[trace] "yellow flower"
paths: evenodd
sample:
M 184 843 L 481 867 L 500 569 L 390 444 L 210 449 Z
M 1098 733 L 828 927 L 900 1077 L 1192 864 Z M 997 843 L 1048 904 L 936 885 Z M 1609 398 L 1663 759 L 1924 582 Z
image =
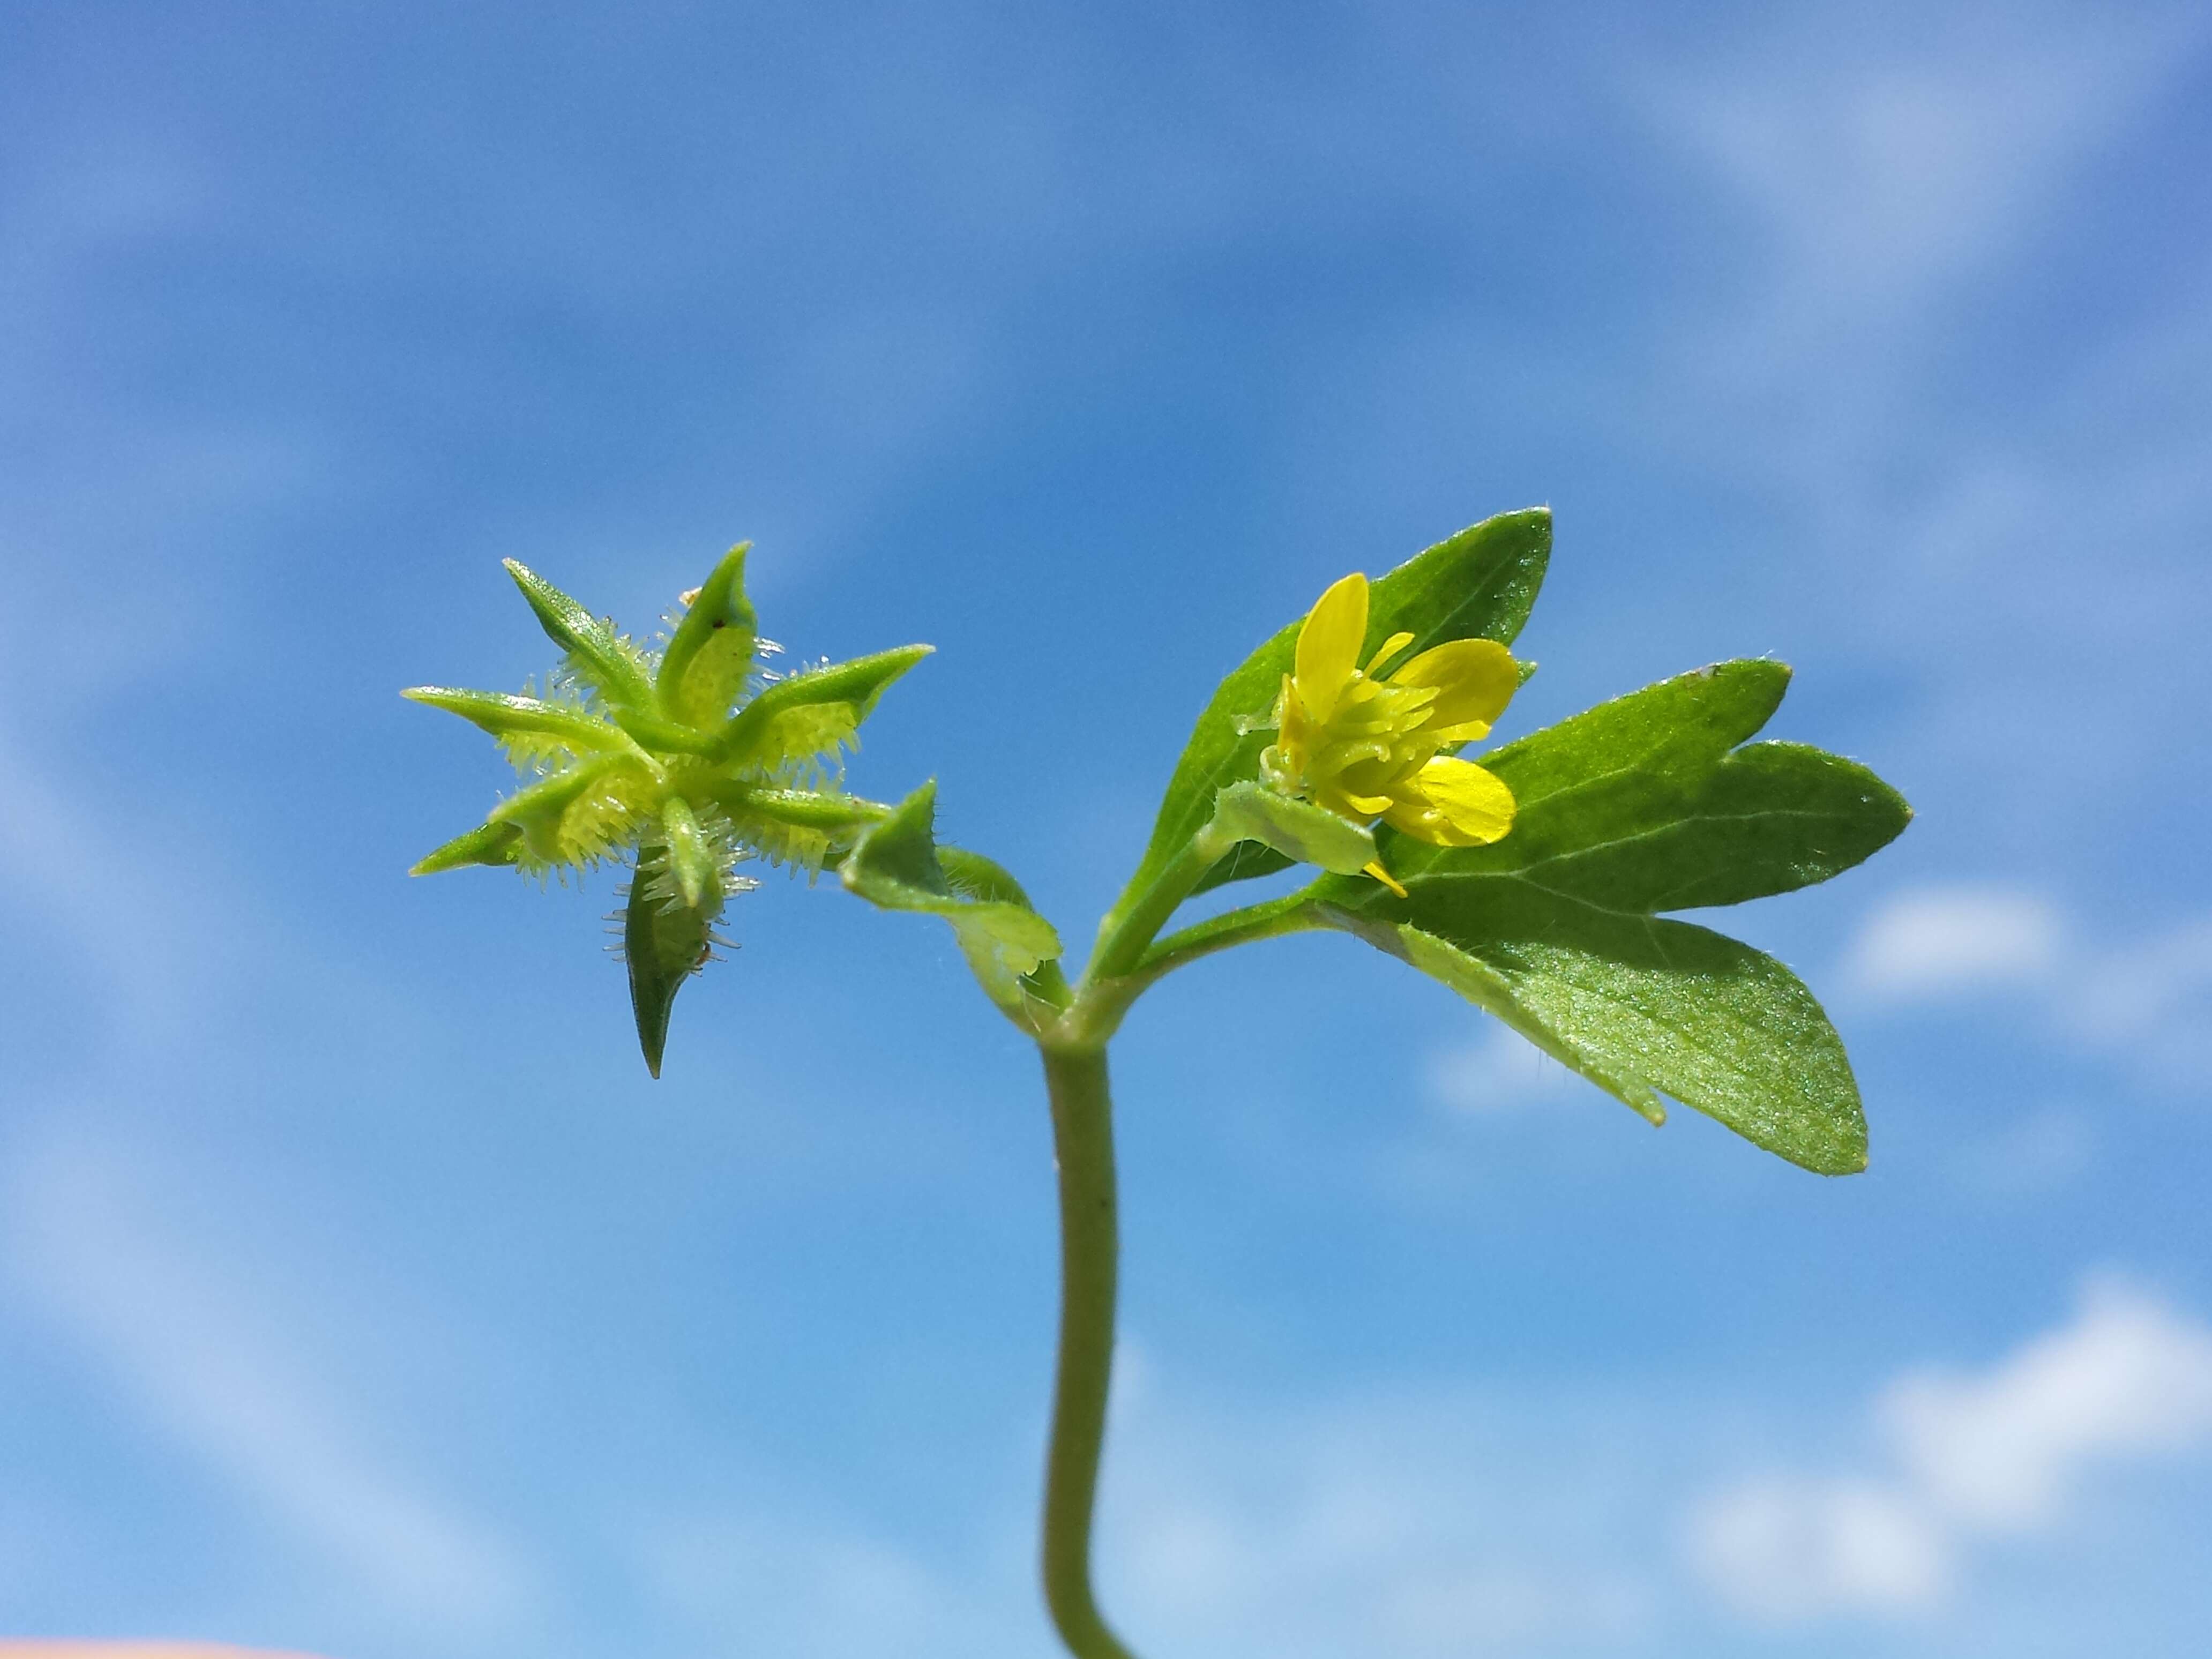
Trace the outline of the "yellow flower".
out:
M 1383 678 L 1381 671 L 1414 641 L 1412 633 L 1393 634 L 1361 668 L 1369 613 L 1368 579 L 1355 572 L 1328 587 L 1305 619 L 1296 643 L 1295 672 L 1285 675 L 1273 716 L 1279 736 L 1261 758 L 1266 784 L 1363 823 L 1380 818 L 1404 834 L 1437 846 L 1485 845 L 1504 837 L 1512 824 L 1516 805 L 1507 784 L 1484 768 L 1439 752 L 1486 736 L 1520 683 L 1518 666 L 1503 645 L 1480 638 L 1449 641 L 1415 655 Z M 1403 897 L 1405 892 L 1377 862 L 1366 871 Z

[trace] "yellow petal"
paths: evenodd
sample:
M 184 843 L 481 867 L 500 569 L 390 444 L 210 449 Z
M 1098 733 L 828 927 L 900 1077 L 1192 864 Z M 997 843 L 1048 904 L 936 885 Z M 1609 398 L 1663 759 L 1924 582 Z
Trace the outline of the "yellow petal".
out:
M 1511 828 L 1516 806 L 1509 787 L 1492 773 L 1471 763 L 1447 757 L 1432 758 L 1399 789 L 1397 801 L 1384 816 L 1385 821 L 1408 836 L 1438 846 L 1462 847 L 1488 844 L 1503 837 Z
M 1389 678 L 1392 686 L 1434 687 L 1438 694 L 1431 711 L 1430 728 L 1439 732 L 1451 730 L 1455 742 L 1486 735 L 1488 726 L 1504 708 L 1519 684 L 1519 668 L 1504 647 L 1492 641 L 1473 639 L 1449 641 L 1415 656 Z
M 1376 677 L 1380 667 L 1405 647 L 1413 642 L 1415 635 L 1410 632 L 1402 631 L 1392 634 L 1370 658 L 1364 672 L 1370 678 Z
M 1332 585 L 1320 598 L 1301 627 L 1295 650 L 1295 684 L 1307 715 L 1317 726 L 1327 724 L 1340 696 L 1355 673 L 1368 623 L 1368 584 L 1364 574 L 1355 573 Z
M 1474 763 L 1441 756 L 1426 763 L 1415 780 L 1433 809 L 1432 818 L 1442 820 L 1422 836 L 1437 844 L 1450 846 L 1483 845 L 1496 842 L 1508 833 L 1514 821 L 1516 804 L 1509 787 L 1493 774 Z
M 1303 754 L 1310 729 L 1305 709 L 1296 691 L 1291 676 L 1284 674 L 1274 716 L 1281 744 Z
M 1364 795 L 1340 790 L 1329 792 L 1334 801 L 1339 801 L 1350 809 L 1349 816 L 1376 817 L 1388 810 L 1395 803 L 1390 795 Z

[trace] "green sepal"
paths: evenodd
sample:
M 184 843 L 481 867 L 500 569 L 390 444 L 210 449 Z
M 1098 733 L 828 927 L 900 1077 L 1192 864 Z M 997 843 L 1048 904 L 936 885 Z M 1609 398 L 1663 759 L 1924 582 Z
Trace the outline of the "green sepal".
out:
M 857 833 L 860 829 L 884 818 L 893 810 L 878 803 L 832 790 L 805 790 L 738 783 L 722 786 L 714 791 L 715 802 L 729 812 L 762 817 L 794 827 L 835 832 Z
M 710 799 L 728 818 L 741 841 L 757 848 L 773 863 L 817 871 L 840 860 L 862 830 L 884 817 L 891 809 L 830 789 L 809 790 L 724 781 L 710 786 Z
M 456 714 L 499 739 L 550 738 L 580 754 L 627 748 L 629 744 L 621 727 L 577 705 L 510 694 L 433 686 L 404 689 L 400 695 L 412 701 Z
M 964 957 L 986 990 L 1003 1008 L 1018 1009 L 1025 995 L 1018 981 L 1062 953 L 1057 933 L 1004 872 L 974 855 L 956 859 L 957 882 L 941 858 L 933 834 L 935 784 L 927 783 L 861 833 L 841 866 L 841 878 L 848 890 L 884 908 L 938 915 L 951 924 Z
M 500 803 L 489 816 L 488 823 L 513 825 L 521 832 L 519 861 L 534 860 L 544 865 L 586 863 L 606 855 L 628 833 L 641 806 L 640 797 L 651 791 L 650 780 L 641 769 L 650 763 L 629 754 L 605 754 L 592 757 L 517 792 Z
M 547 634 L 563 650 L 573 672 L 615 707 L 647 714 L 656 711 L 656 701 L 641 653 L 606 622 L 517 561 L 509 558 L 502 562 Z
M 1415 635 L 1407 656 L 1452 640 L 1480 637 L 1510 644 L 1523 626 L 1545 573 L 1552 543 L 1549 509 L 1536 508 L 1497 515 L 1433 546 L 1370 584 L 1370 626 L 1362 657 L 1400 630 Z M 1143 891 L 1209 818 L 1219 788 L 1258 775 L 1260 756 L 1274 735 L 1261 725 L 1275 705 L 1282 677 L 1292 668 L 1302 617 L 1285 627 L 1223 681 L 1201 715 L 1169 783 L 1146 853 L 1127 890 Z M 1241 848 L 1207 875 L 1198 890 L 1285 866 Z
M 1249 780 L 1219 790 L 1212 823 L 1215 830 L 1244 843 L 1258 843 L 1289 862 L 1310 863 L 1338 874 L 1354 875 L 1376 860 L 1376 839 L 1369 830 L 1320 806 L 1283 795 Z
M 486 823 L 441 845 L 413 866 L 407 872 L 413 877 L 471 866 L 512 866 L 520 861 L 523 832 L 513 823 Z
M 758 636 L 757 617 L 744 589 L 744 569 L 749 543 L 738 544 L 725 556 L 690 600 L 663 655 L 654 684 L 662 706 L 673 719 L 699 727 L 714 726 L 726 717 L 753 667 Z
M 712 735 L 711 757 L 725 764 L 748 766 L 769 772 L 830 750 L 849 738 L 889 685 L 934 649 L 927 645 L 913 645 L 798 673 L 769 685 Z
M 707 757 L 714 752 L 712 736 L 690 725 L 664 718 L 618 708 L 612 711 L 617 726 L 641 746 L 655 753 Z
M 666 843 L 665 863 L 684 905 L 696 908 L 703 903 L 708 892 L 720 893 L 723 860 L 720 852 L 702 829 L 689 803 L 680 796 L 672 795 L 662 804 L 661 823 Z
M 678 890 L 679 877 L 671 868 L 671 846 L 657 841 L 641 845 L 624 912 L 623 945 L 637 1035 L 650 1074 L 659 1079 L 674 999 L 686 980 L 705 965 L 715 940 L 710 928 L 726 903 L 718 870 L 694 903 Z

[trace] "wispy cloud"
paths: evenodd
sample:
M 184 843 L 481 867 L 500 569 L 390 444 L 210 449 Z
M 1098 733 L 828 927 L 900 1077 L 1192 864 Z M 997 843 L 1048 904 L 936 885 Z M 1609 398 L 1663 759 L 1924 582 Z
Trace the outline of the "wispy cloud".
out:
M 2094 940 L 2052 897 L 2032 890 L 1969 883 L 1928 885 L 1893 895 L 1869 911 L 1847 952 L 1842 981 L 1850 991 L 1878 1005 L 1941 1006 L 1974 997 L 2002 996 L 2026 1001 L 2045 1011 L 2041 1025 L 2063 1042 L 2121 1060 L 2136 1074 L 2173 1087 L 2197 1086 L 2212 1073 L 2212 917 L 2193 917 L 2147 937 L 2115 942 Z
M 1910 1373 L 1891 1387 L 1880 1406 L 1881 1422 L 1911 1483 L 1938 1510 L 1966 1527 L 1994 1531 L 2029 1531 L 2051 1525 L 2093 1470 L 2111 1461 L 2197 1450 L 2212 1442 L 2212 1328 L 2150 1294 L 2115 1280 L 2091 1284 L 2072 1322 L 2030 1340 L 1982 1373 L 1929 1369 Z
M 972 1576 L 945 1571 L 896 1544 L 860 1529 L 792 1514 L 718 1512 L 671 1518 L 646 1529 L 632 1547 L 632 1560 L 659 1624 L 684 1642 L 728 1651 L 817 1655 L 822 1659 L 866 1659 L 889 1652 L 929 1656 L 1023 1652 L 1044 1642 L 1042 1607 L 1017 1583 L 978 1585 Z
M 1950 1591 L 1954 1575 L 1952 1541 L 1946 1529 L 1911 1493 L 1883 1482 L 1863 1478 L 1820 1479 L 1791 1475 L 1765 1477 L 1747 1482 L 1705 1504 L 1692 1519 L 1687 1544 L 1693 1565 L 1735 1612 L 1757 1620 L 1788 1624 L 1844 1613 L 1907 1613 L 1932 1609 Z
M 17 1294 L 92 1362 L 100 1382 L 145 1423 L 260 1510 L 274 1529 L 301 1539 L 383 1604 L 450 1629 L 511 1628 L 529 1613 L 535 1592 L 530 1571 L 506 1541 L 437 1493 L 430 1481 L 370 1451 L 350 1427 L 341 1386 L 317 1372 L 283 1336 L 282 1318 L 195 1249 L 193 1239 L 165 1223 L 158 1186 L 131 1164 L 85 1146 L 52 1146 L 19 1161 L 3 1196 L 9 1276 Z
M 1408 1656 L 1617 1651 L 1653 1629 L 1664 1593 L 1619 1545 L 1620 1516 L 1650 1474 L 1640 1459 L 1607 1463 L 1622 1438 L 1619 1421 L 1561 1429 L 1562 1413 L 1501 1397 L 1420 1391 L 1316 1403 L 1303 1411 L 1244 1407 L 1197 1412 L 1166 1392 L 1118 1431 L 1102 1551 L 1109 1601 L 1122 1612 L 1136 1644 L 1234 1655 L 1303 1656 L 1380 1650 Z M 1498 1429 L 1541 1416 L 1556 1464 L 1514 1450 Z
M 1481 1115 L 1512 1112 L 1538 1099 L 1563 1091 L 1573 1079 L 1565 1068 L 1504 1025 L 1486 1019 L 1474 1039 L 1438 1050 L 1430 1056 L 1425 1079 L 1431 1100 L 1455 1115 Z
M 1834 15 L 1778 14 L 1712 59 L 1642 76 L 1647 104 L 1661 131 L 1705 161 L 1762 223 L 1789 291 L 1783 298 L 1809 342 L 1845 319 L 1892 325 L 1946 283 L 2008 252 L 2026 222 L 2088 155 L 2139 116 L 2154 87 L 2177 74 L 2192 27 L 2185 15 L 2115 17 L 2107 8 L 2047 14 L 2028 28 L 2000 12 L 1954 17 L 1948 27 L 1838 31 Z
M 1846 970 L 1849 983 L 1863 993 L 1885 1000 L 1927 1000 L 2040 985 L 2057 969 L 2065 939 L 2057 906 L 2042 894 L 2002 888 L 1955 885 L 1928 888 L 1896 894 L 1869 914 L 1852 947 Z
M 1937 1608 L 1955 1587 L 1976 1540 L 1991 1534 L 2032 1534 L 2056 1526 L 2092 1477 L 2111 1465 L 2196 1452 L 2212 1442 L 2212 1328 L 2146 1292 L 2115 1280 L 2090 1285 L 2070 1322 L 2033 1339 L 1980 1372 L 1916 1367 L 1884 1389 L 1871 1413 L 1883 1454 L 1873 1469 L 1832 1476 L 1788 1471 L 1755 1477 L 1705 1500 L 1691 1516 L 1687 1535 L 1691 1565 L 1727 1604 L 1752 1619 L 1786 1625 L 1844 1614 L 1909 1615 Z

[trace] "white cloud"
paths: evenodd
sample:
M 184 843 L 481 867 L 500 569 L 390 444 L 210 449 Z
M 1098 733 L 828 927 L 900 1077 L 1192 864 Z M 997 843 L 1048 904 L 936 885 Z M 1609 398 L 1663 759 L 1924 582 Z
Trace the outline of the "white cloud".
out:
M 2046 1106 L 2007 1125 L 1965 1150 L 1960 1160 L 1961 1172 L 1968 1185 L 1988 1196 L 2018 1199 L 2045 1195 L 2068 1187 L 2090 1166 L 2097 1154 L 2098 1138 L 2089 1120 L 2079 1111 Z
M 734 1652 L 819 1656 L 819 1659 L 855 1659 L 887 1653 L 927 1656 L 1042 1650 L 1042 1612 L 1032 1602 L 969 1580 L 952 1581 L 898 1547 L 848 1527 L 795 1519 L 787 1513 L 772 1521 L 758 1515 L 702 1515 L 664 1522 L 647 1530 L 637 1559 L 646 1589 L 662 1613 L 703 1648 Z
M 2086 1480 L 2101 1467 L 2124 1460 L 2191 1452 L 2212 1443 L 2212 1330 L 2138 1290 L 2110 1281 L 2091 1285 L 2071 1322 L 2031 1340 L 1981 1373 L 1914 1370 L 1885 1389 L 1873 1413 L 1887 1454 L 1876 1471 L 1825 1479 L 1784 1473 L 1755 1477 L 1699 1504 L 1690 1516 L 1686 1549 L 1691 1566 L 1729 1607 L 1756 1620 L 1784 1625 L 1840 1614 L 1906 1615 L 1938 1607 L 1958 1577 L 1961 1558 L 1974 1538 L 1990 1534 L 2030 1534 L 2056 1526 Z
M 1105 1598 L 1139 1651 L 1179 1650 L 1279 1659 L 1377 1650 L 1411 1659 L 1494 1653 L 1516 1656 L 1615 1652 L 1650 1633 L 1662 1616 L 1660 1589 L 1617 1552 L 1623 1523 L 1651 1472 L 1615 1452 L 1620 1432 L 1603 1404 L 1589 1413 L 1561 1402 L 1409 1395 L 1343 1399 L 1301 1412 L 1192 1412 L 1187 1397 L 1170 1416 L 1161 1405 L 1118 1431 L 1106 1498 L 1100 1555 Z
M 1455 1115 L 1485 1115 L 1514 1109 L 1538 1097 L 1563 1091 L 1571 1077 L 1566 1069 L 1517 1034 L 1494 1022 L 1487 1022 L 1478 1038 L 1434 1053 L 1427 1066 L 1426 1084 L 1431 1100 Z
M 2039 985 L 2057 969 L 2064 938 L 2064 927 L 2054 905 L 2035 894 L 2000 888 L 1958 885 L 1928 888 L 1895 896 L 1867 919 L 1852 948 L 1847 972 L 1850 981 L 1868 994 L 1891 1000 L 1936 1000 L 1994 988 Z
M 1868 915 L 1848 951 L 1843 977 L 1860 994 L 1889 1003 L 1942 1003 L 1988 994 L 2009 994 L 2041 1002 L 2048 1011 L 2047 1028 L 2092 1050 L 2118 1055 L 2158 1081 L 2197 1083 L 2212 1072 L 2212 916 L 2198 916 L 2147 939 L 2111 945 L 2085 939 L 2053 901 L 2033 892 L 2002 886 L 1954 883 L 1895 894 Z
M 104 1382 L 155 1429 L 245 1496 L 286 1534 L 299 1537 L 374 1591 L 382 1604 L 442 1628 L 511 1628 L 531 1600 L 530 1574 L 503 1541 L 434 1494 L 427 1486 L 357 1444 L 327 1380 L 313 1376 L 235 1283 L 197 1255 L 191 1241 L 161 1224 L 159 1186 L 115 1159 L 81 1148 L 52 1148 L 21 1160 L 0 1212 L 9 1273 L 24 1299 L 96 1362 Z
M 2212 1331 L 2124 1285 L 2105 1283 L 2092 1286 L 2075 1322 L 2034 1340 L 1980 1376 L 1930 1370 L 1903 1377 L 1887 1393 L 1880 1413 L 1912 1485 L 1961 1525 L 2003 1531 L 2025 1531 L 2051 1522 L 2087 1472 L 2108 1459 L 2191 1450 L 2212 1442 Z
M 2131 1054 L 2155 1072 L 2199 1083 L 2212 1069 L 2212 916 L 2190 921 L 2154 939 L 2100 953 L 2069 984 L 2057 1013 L 2071 1029 L 2093 1043 Z
M 1823 309 L 1892 307 L 2002 251 L 2056 182 L 2137 113 L 2152 88 L 2173 70 L 2173 27 L 2154 21 L 2119 27 L 2106 15 L 2089 13 L 2033 29 L 1965 28 L 1948 41 L 1875 31 L 1857 47 L 1836 41 L 1825 24 L 1818 43 L 1788 26 L 1759 33 L 1724 63 L 1703 65 L 1649 88 L 1650 104 L 1668 134 L 1705 159 L 1765 220 L 1800 288 L 1827 296 Z
M 1686 1546 L 1692 1565 L 1737 1611 L 1763 1623 L 1793 1623 L 1844 1612 L 1908 1613 L 1926 1609 L 1941 1601 L 1954 1573 L 1950 1542 L 1942 1525 L 1907 1493 L 1874 1480 L 1776 1477 L 1756 1480 L 1720 1495 L 1692 1516 Z

